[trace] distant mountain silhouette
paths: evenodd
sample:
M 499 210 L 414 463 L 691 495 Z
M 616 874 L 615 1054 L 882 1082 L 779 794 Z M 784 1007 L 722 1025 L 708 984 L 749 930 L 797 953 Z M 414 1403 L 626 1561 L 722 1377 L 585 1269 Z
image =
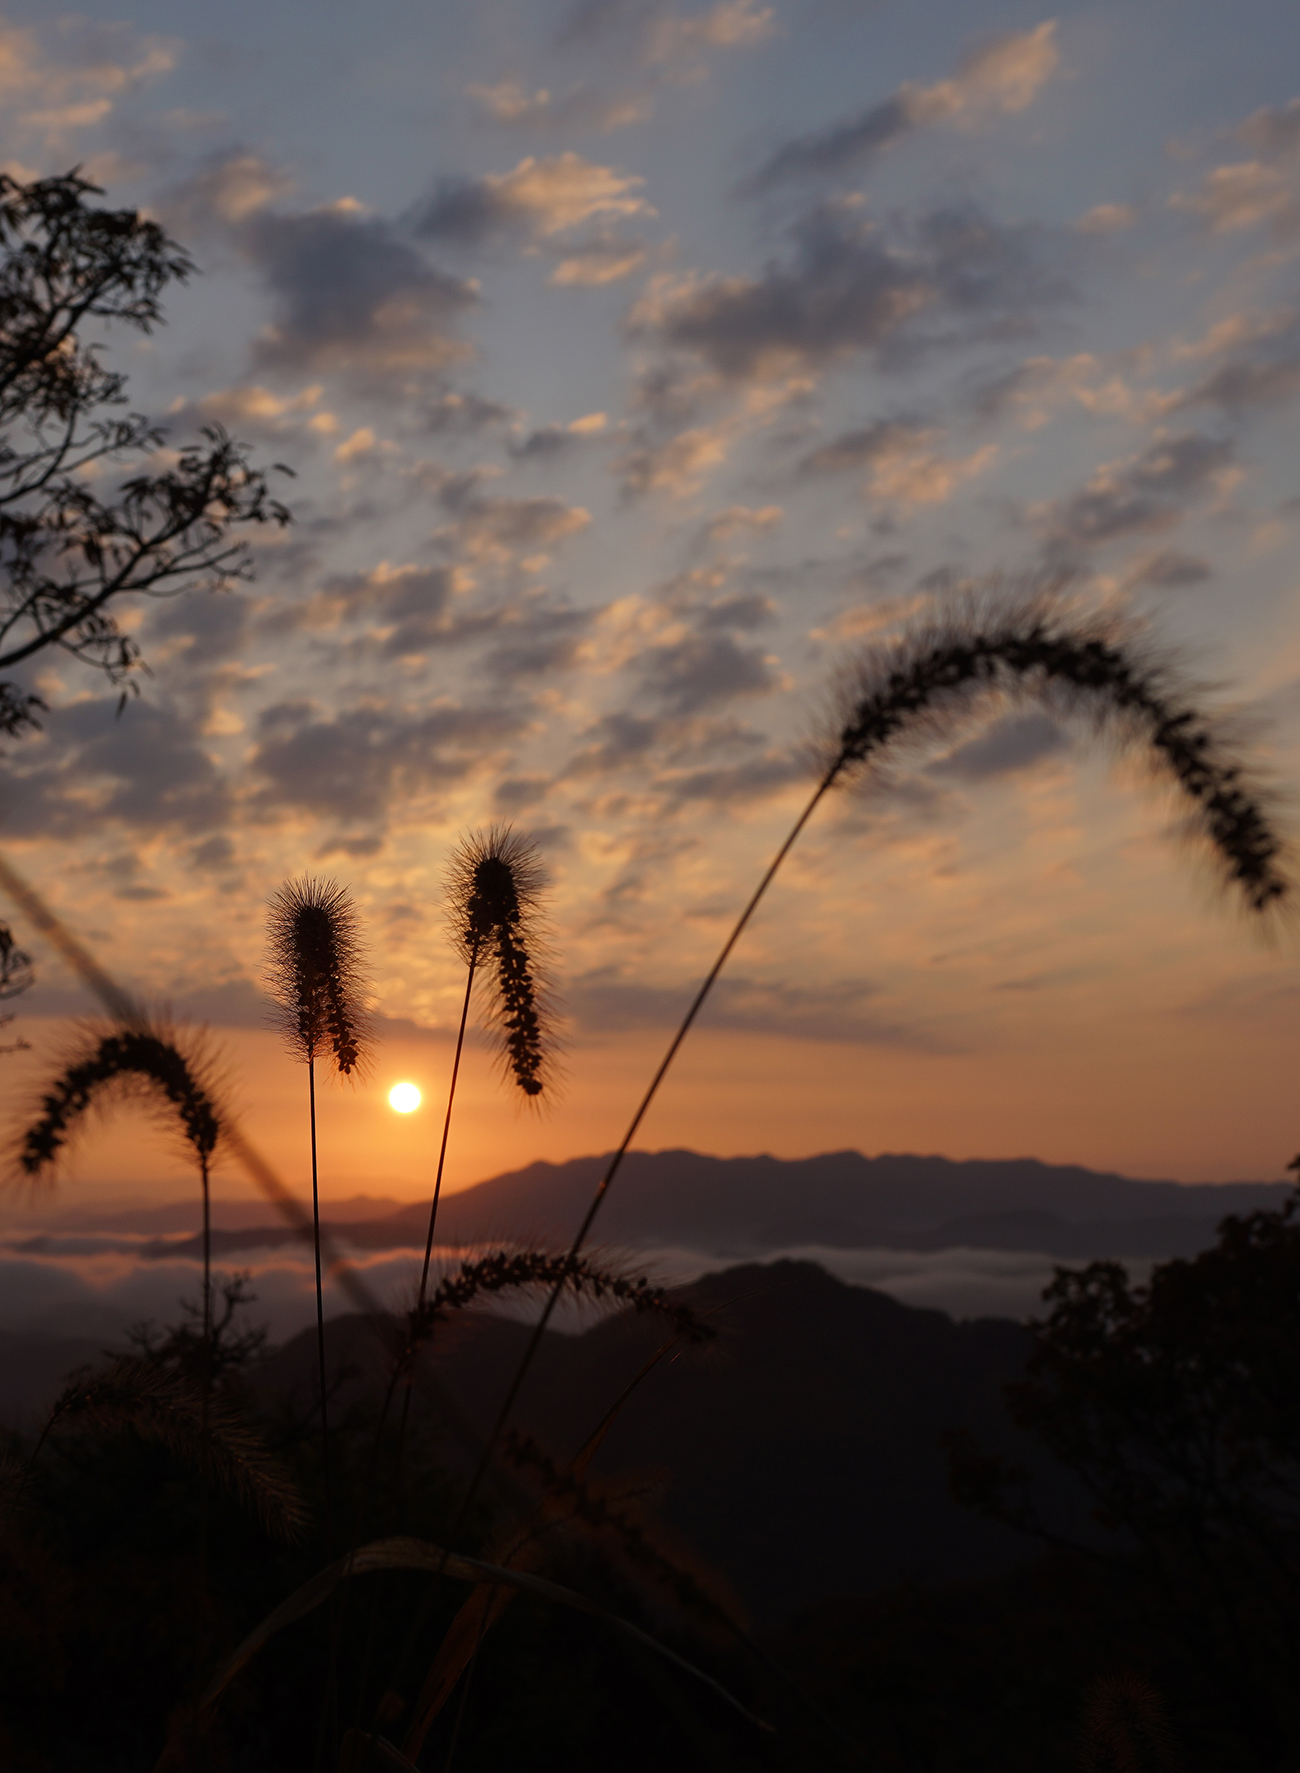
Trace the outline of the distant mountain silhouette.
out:
M 1155 1258 L 1192 1253 L 1212 1242 L 1215 1226 L 1225 1214 L 1278 1205 L 1291 1190 L 1286 1183 L 1183 1184 L 1143 1180 L 1029 1159 L 956 1161 L 937 1156 L 882 1155 L 870 1158 L 851 1150 L 791 1161 L 767 1156 L 718 1158 L 683 1150 L 630 1153 L 597 1225 L 600 1241 L 639 1248 L 679 1246 L 732 1258 L 806 1246 L 927 1250 L 959 1247 L 1035 1251 L 1079 1261 L 1102 1256 Z M 558 1164 L 539 1162 L 443 1198 L 438 1241 L 464 1245 L 503 1238 L 566 1243 L 581 1218 L 608 1158 L 592 1156 Z M 346 1244 L 365 1249 L 420 1247 L 427 1227 L 427 1206 L 420 1204 L 377 1217 L 359 1217 L 359 1203 L 351 1202 L 336 1227 Z M 281 1227 L 267 1229 L 260 1224 L 221 1229 L 213 1235 L 217 1253 L 290 1241 L 293 1234 Z M 168 1241 L 149 1248 L 149 1255 L 176 1255 L 190 1246 Z
M 1036 1552 L 1036 1545 L 959 1507 L 949 1495 L 942 1431 L 968 1426 L 987 1448 L 1009 1452 L 1037 1473 L 1050 1510 L 1087 1534 L 1085 1502 L 1071 1479 L 1013 1430 L 1000 1391 L 1021 1369 L 1029 1339 L 1022 1326 L 996 1318 L 958 1324 L 941 1312 L 908 1307 L 865 1287 L 845 1285 L 809 1262 L 731 1267 L 674 1292 L 719 1324 L 718 1342 L 659 1365 L 632 1395 L 603 1445 L 594 1468 L 603 1475 L 662 1474 L 661 1520 L 727 1580 L 756 1620 L 770 1624 L 823 1597 L 867 1593 L 890 1584 L 975 1578 L 1011 1570 Z M 659 1324 L 625 1314 L 604 1321 L 580 1336 L 548 1334 L 514 1418 L 561 1458 L 573 1455 L 664 1335 Z M 494 1415 L 529 1331 L 517 1321 L 471 1313 L 440 1331 L 428 1369 L 437 1389 L 428 1406 L 439 1420 L 462 1426 L 443 1442 L 449 1461 L 470 1461 Z M 328 1325 L 330 1369 L 345 1363 L 355 1374 L 338 1406 L 342 1413 L 387 1376 L 382 1350 L 366 1320 L 350 1316 Z M 304 1331 L 269 1360 L 260 1381 L 271 1393 L 309 1395 L 315 1374 L 315 1335 Z

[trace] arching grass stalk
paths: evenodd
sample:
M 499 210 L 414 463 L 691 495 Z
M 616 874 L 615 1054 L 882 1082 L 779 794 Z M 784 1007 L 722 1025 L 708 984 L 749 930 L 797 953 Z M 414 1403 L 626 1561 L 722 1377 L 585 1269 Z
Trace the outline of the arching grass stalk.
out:
M 106 1015 L 125 1030 L 146 1030 L 150 1022 L 141 1007 L 107 972 L 25 878 L 0 853 L 0 888 L 54 947 L 85 986 L 99 1000 Z M 226 1105 L 222 1146 L 296 1234 L 305 1238 L 311 1234 L 311 1221 L 296 1197 L 239 1126 Z M 355 1310 L 373 1322 L 385 1315 L 380 1302 L 327 1234 L 321 1231 L 322 1258 L 340 1289 L 346 1293 Z
M 332 1552 L 333 1540 L 319 1198 L 316 1104 L 316 1058 L 330 1060 L 340 1075 L 353 1076 L 364 1070 L 371 1033 L 364 1003 L 361 939 L 355 909 L 348 891 L 333 880 L 304 877 L 288 882 L 273 895 L 269 905 L 267 982 L 278 1007 L 277 1022 L 293 1054 L 307 1065 L 313 1214 L 320 1419 L 327 1548 Z
M 40 1094 L 38 1108 L 19 1137 L 14 1151 L 15 1171 L 29 1184 L 51 1176 L 82 1126 L 89 1110 L 116 1100 L 142 1099 L 178 1127 L 198 1167 L 202 1191 L 204 1399 L 211 1389 L 212 1315 L 210 1187 L 211 1170 L 223 1126 L 211 1058 L 201 1037 L 192 1035 L 182 1045 L 177 1033 L 160 1025 L 110 1030 L 88 1024 L 78 1031 L 56 1078 Z
M 570 1248 L 568 1261 L 577 1262 L 597 1215 L 654 1098 L 728 959 L 785 860 L 822 801 L 837 786 L 863 776 L 880 753 L 912 741 L 935 740 L 988 703 L 1003 698 L 1037 700 L 1057 716 L 1081 718 L 1124 751 L 1141 749 L 1187 804 L 1188 826 L 1217 864 L 1224 886 L 1240 892 L 1248 910 L 1262 917 L 1293 894 L 1282 839 L 1274 827 L 1264 795 L 1230 745 L 1201 714 L 1171 665 L 1146 650 L 1136 633 L 1113 619 L 1080 617 L 1052 597 L 1036 596 L 1015 602 L 965 603 L 948 618 L 917 624 L 892 644 L 866 649 L 839 676 L 820 752 L 823 769 L 813 791 L 747 902 L 685 1014 L 608 1164 Z M 563 1273 L 550 1293 L 517 1366 L 449 1537 L 454 1542 L 474 1501 L 565 1286 Z
M 56 1078 L 44 1089 L 14 1152 L 16 1173 L 30 1184 L 52 1175 L 84 1123 L 88 1111 L 113 1100 L 140 1098 L 178 1128 L 197 1165 L 201 1182 L 203 1255 L 201 1415 L 203 1439 L 208 1437 L 211 1406 L 213 1322 L 212 1306 L 210 1177 L 223 1123 L 211 1059 L 201 1036 L 190 1035 L 183 1047 L 172 1029 L 143 1024 L 133 1028 L 108 1030 L 89 1024 L 78 1031 Z M 201 1561 L 206 1564 L 206 1496 Z

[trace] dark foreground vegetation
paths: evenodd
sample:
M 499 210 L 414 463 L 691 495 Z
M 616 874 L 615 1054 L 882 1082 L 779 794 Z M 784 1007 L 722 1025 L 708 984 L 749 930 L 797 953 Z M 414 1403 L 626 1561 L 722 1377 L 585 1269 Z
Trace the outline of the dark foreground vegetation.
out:
M 1300 1643 L 1300 1223 L 1289 1205 L 1226 1222 L 1212 1250 L 1158 1267 L 1148 1288 L 1132 1289 L 1117 1264 L 1061 1271 L 1041 1325 L 951 1324 L 792 1263 L 730 1270 L 673 1296 L 719 1332 L 713 1341 L 658 1362 L 581 1473 L 572 1456 L 664 1339 L 646 1313 L 621 1313 L 577 1337 L 547 1337 L 529 1402 L 459 1540 L 493 1563 L 540 1508 L 548 1520 L 521 1562 L 668 1644 L 772 1728 L 762 1730 L 706 1685 L 596 1618 L 516 1593 L 431 1727 L 417 1764 L 460 1767 L 1005 1769 L 1084 1768 L 1288 1769 L 1300 1754 L 1296 1661 Z M 216 1393 L 259 1428 L 283 1475 L 282 1509 L 308 1511 L 304 1536 L 286 1545 L 282 1517 L 195 1476 L 184 1449 L 124 1410 L 79 1420 L 75 1397 L 33 1464 L 14 1456 L 0 1559 L 0 1761 L 11 1769 L 296 1768 L 348 1764 L 348 1728 L 402 1714 L 434 1664 L 469 1589 L 413 1572 L 370 1573 L 267 1641 L 206 1714 L 194 1707 L 231 1646 L 325 1563 L 312 1336 L 270 1352 L 230 1282 L 216 1317 Z M 527 1326 L 471 1313 L 420 1366 L 397 1495 L 395 1425 L 370 1466 L 392 1325 L 342 1319 L 330 1341 L 334 1509 L 361 1543 L 383 1537 L 396 1509 L 404 1533 L 445 1544 L 491 1412 L 483 1406 L 516 1359 Z M 203 1348 L 192 1327 L 136 1335 L 133 1355 L 158 1371 L 197 1377 Z

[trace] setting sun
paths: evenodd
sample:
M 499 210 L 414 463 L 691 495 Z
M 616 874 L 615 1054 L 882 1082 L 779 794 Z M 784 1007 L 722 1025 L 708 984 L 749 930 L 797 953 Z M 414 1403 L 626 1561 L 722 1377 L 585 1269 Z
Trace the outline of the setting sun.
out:
M 422 1099 L 420 1090 L 413 1083 L 404 1082 L 396 1084 L 390 1091 L 388 1098 L 391 1107 L 399 1113 L 407 1114 L 419 1107 Z

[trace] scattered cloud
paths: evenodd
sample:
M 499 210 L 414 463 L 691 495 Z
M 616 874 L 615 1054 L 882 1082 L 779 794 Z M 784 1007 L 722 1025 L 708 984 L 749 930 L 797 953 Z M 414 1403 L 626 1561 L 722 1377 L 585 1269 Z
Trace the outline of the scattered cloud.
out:
M 603 435 L 609 426 L 606 413 L 591 413 L 564 424 L 545 425 L 508 442 L 507 451 L 516 461 L 553 460 Z
M 694 427 L 683 430 L 668 439 L 655 442 L 640 436 L 621 453 L 615 464 L 624 495 L 633 498 L 656 493 L 684 499 L 696 492 L 710 473 L 726 461 L 736 430 L 734 421 L 727 420 L 711 427 Z
M 44 136 L 54 152 L 70 134 L 103 122 L 121 99 L 173 70 L 179 49 L 176 39 L 137 33 L 131 26 L 73 18 L 60 21 L 56 48 L 32 29 L 0 24 L 0 96 L 27 107 L 12 114 L 21 134 Z
M 1067 500 L 1050 502 L 1031 508 L 1027 519 L 1044 533 L 1052 549 L 1066 552 L 1093 547 L 1128 535 L 1157 534 L 1175 526 L 1189 503 L 1208 492 L 1222 492 L 1230 482 L 1234 452 L 1232 441 L 1183 432 L 1161 437 L 1138 455 L 1104 465 L 1093 474 L 1083 490 Z
M 990 469 L 999 455 L 996 444 L 981 445 L 964 458 L 944 457 L 936 447 L 943 433 L 937 428 L 899 420 L 884 420 L 860 430 L 846 433 L 808 455 L 801 466 L 804 474 L 819 475 L 847 472 L 865 472 L 864 495 L 873 500 L 907 506 L 946 503 L 960 484 Z
M 1107 203 L 1093 206 L 1080 219 L 1076 225 L 1081 233 L 1097 235 L 1105 235 L 1126 231 L 1137 224 L 1137 211 L 1133 206 L 1125 204 Z
M 872 353 L 882 360 L 931 346 L 961 342 L 972 331 L 1013 320 L 1023 324 L 1036 307 L 1064 299 L 1069 289 L 1061 270 L 1047 261 L 1043 232 L 1030 226 L 1002 226 L 971 205 L 933 212 L 888 239 L 855 203 L 820 204 L 792 229 L 793 250 L 755 277 L 723 276 L 656 279 L 630 316 L 631 335 L 700 357 L 719 375 L 730 380 L 768 379 L 826 365 L 853 352 Z M 950 326 L 955 318 L 965 323 L 957 333 Z
M 6 829 L 13 837 L 78 839 L 107 825 L 121 824 L 139 833 L 169 830 L 204 835 L 225 826 L 233 805 L 230 788 L 201 735 L 206 706 L 187 703 L 184 713 L 172 703 L 131 702 L 118 714 L 115 696 L 88 698 L 54 710 L 44 719 L 45 733 L 9 762 L 0 799 Z
M 603 133 L 646 121 L 652 113 L 653 101 L 649 93 L 630 92 L 606 96 L 589 87 L 575 87 L 558 96 L 543 88 L 530 90 L 517 80 L 506 80 L 490 86 L 475 83 L 466 90 L 486 114 L 499 125 L 543 132 L 586 130 Z
M 640 660 L 640 675 L 648 690 L 677 715 L 691 715 L 722 705 L 739 696 L 770 694 L 781 682 L 775 658 L 762 649 L 740 645 L 726 632 L 698 632 L 648 650 Z
M 626 278 L 642 267 L 648 255 L 644 245 L 608 233 L 580 243 L 557 262 L 548 281 L 557 286 L 601 287 Z
M 1206 173 L 1195 191 L 1175 193 L 1170 200 L 1172 207 L 1197 215 L 1215 233 L 1221 234 L 1267 225 L 1276 236 L 1290 240 L 1300 228 L 1300 100 L 1293 100 L 1284 106 L 1260 108 L 1234 131 L 1237 140 L 1253 151 L 1253 159 L 1220 164 Z
M 945 757 L 929 765 L 930 773 L 973 783 L 1021 772 L 1069 747 L 1068 735 L 1045 714 L 1031 713 L 1004 719 L 985 732 L 961 744 Z
M 500 235 L 518 232 L 542 241 L 591 221 L 655 214 L 639 191 L 645 180 L 590 161 L 573 151 L 547 157 L 525 157 L 510 173 L 441 180 L 415 217 L 414 230 L 421 237 L 473 247 Z
M 1131 585 L 1165 589 L 1178 589 L 1204 582 L 1212 577 L 1212 570 L 1205 560 L 1170 548 L 1142 558 L 1131 571 L 1128 581 Z
M 753 0 L 714 0 L 714 4 L 693 12 L 676 11 L 661 0 L 581 0 L 561 33 L 561 45 L 603 47 L 630 52 L 644 67 L 661 70 L 678 78 L 699 78 L 704 66 L 701 58 L 706 52 L 757 47 L 769 40 L 776 32 L 775 8 L 756 5 Z
M 469 348 L 453 331 L 457 319 L 479 301 L 477 286 L 438 269 L 385 218 L 368 215 L 351 203 L 342 202 L 293 215 L 259 211 L 244 227 L 246 247 L 275 300 L 276 315 L 255 344 L 254 357 L 259 366 L 280 370 L 349 372 L 373 379 L 404 378 L 439 371 L 469 355 Z
M 1002 35 L 971 51 L 959 64 L 955 74 L 928 87 L 906 81 L 889 97 L 823 129 L 796 137 L 779 146 L 742 188 L 743 194 L 756 195 L 782 183 L 849 172 L 919 129 L 940 124 L 967 128 L 991 116 L 1021 113 L 1030 106 L 1060 65 L 1055 22 L 1047 21 L 1028 32 Z
M 208 156 L 197 170 L 165 192 L 158 207 L 166 225 L 175 232 L 189 238 L 208 233 L 215 227 L 229 230 L 294 192 L 295 180 L 285 169 L 277 168 L 255 153 L 227 148 Z
M 991 419 L 1010 411 L 1026 430 L 1040 429 L 1061 406 L 1076 406 L 1091 414 L 1115 417 L 1141 417 L 1145 407 L 1156 403 L 1136 390 L 1126 378 L 1122 368 L 1092 353 L 1080 352 L 1062 360 L 1043 355 L 1027 358 L 1013 369 L 977 386 L 971 404 L 980 417 Z
M 520 554 L 551 548 L 591 526 L 591 512 L 550 496 L 523 497 L 485 494 L 480 491 L 481 477 L 473 473 L 463 476 L 446 476 L 439 493 L 440 502 L 454 520 L 436 532 L 436 539 L 442 547 L 468 559 L 507 561 Z
M 373 699 L 331 713 L 306 700 L 275 704 L 263 710 L 257 723 L 257 742 L 247 767 L 261 786 L 253 803 L 263 815 L 297 811 L 334 822 L 383 826 L 392 805 L 404 808 L 501 764 L 502 748 L 519 733 L 527 718 L 520 706 L 468 708 L 448 704 L 404 710 Z
M 933 1050 L 932 1038 L 889 1017 L 872 1015 L 866 1007 L 879 996 L 879 989 L 866 980 L 844 979 L 832 986 L 814 991 L 787 983 L 732 976 L 719 980 L 701 1024 L 724 1029 L 783 1034 L 794 1038 Z M 636 1029 L 669 1028 L 678 1023 L 690 996 L 689 989 L 637 984 L 613 968 L 600 968 L 579 976 L 566 985 L 566 1004 L 583 1034 L 606 1034 Z

